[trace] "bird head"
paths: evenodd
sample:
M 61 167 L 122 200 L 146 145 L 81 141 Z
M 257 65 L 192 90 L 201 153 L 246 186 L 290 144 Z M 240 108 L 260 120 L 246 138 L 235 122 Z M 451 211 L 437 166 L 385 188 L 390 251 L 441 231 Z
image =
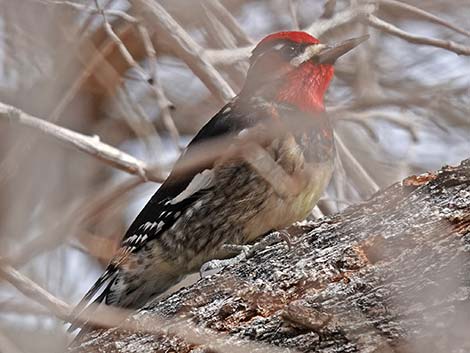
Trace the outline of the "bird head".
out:
M 288 31 L 270 34 L 261 41 L 252 52 L 247 78 L 241 93 L 250 96 L 258 96 L 279 102 L 292 104 L 304 111 L 324 111 L 323 97 L 333 76 L 334 70 L 333 65 L 338 58 L 369 38 L 368 35 L 351 39 L 332 45 L 322 44 L 319 40 L 305 32 L 297 31 Z

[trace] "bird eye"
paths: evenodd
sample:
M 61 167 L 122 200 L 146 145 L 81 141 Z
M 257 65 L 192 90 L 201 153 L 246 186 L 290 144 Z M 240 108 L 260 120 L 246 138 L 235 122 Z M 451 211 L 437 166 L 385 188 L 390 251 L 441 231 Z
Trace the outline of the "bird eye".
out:
M 298 46 L 297 46 L 293 44 L 283 44 L 285 45 L 281 48 L 280 49 L 280 53 L 283 57 L 287 59 L 291 59 L 298 54 L 299 49 Z
M 297 48 L 295 45 L 289 44 L 285 44 L 281 49 L 281 54 L 285 57 L 290 58 L 296 55 L 297 53 Z

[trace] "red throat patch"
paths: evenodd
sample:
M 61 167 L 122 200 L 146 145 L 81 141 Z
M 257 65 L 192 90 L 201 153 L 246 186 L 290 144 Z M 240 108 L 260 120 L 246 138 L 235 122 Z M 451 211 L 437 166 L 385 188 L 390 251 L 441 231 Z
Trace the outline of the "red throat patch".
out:
M 276 98 L 277 102 L 284 102 L 295 105 L 301 110 L 308 112 L 319 112 L 324 111 L 324 96 L 327 89 L 334 74 L 334 69 L 332 65 L 320 65 L 312 63 L 306 63 L 289 73 L 285 83 L 280 88 Z

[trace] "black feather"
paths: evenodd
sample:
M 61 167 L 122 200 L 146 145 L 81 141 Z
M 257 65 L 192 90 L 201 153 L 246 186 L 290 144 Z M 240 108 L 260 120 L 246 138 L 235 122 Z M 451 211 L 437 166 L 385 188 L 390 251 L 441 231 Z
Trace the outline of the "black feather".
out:
M 97 305 L 102 302 L 108 293 L 110 286 L 114 279 L 117 274 L 118 269 L 113 265 L 109 265 L 105 271 L 88 291 L 79 303 L 75 307 L 71 314 L 72 320 L 71 325 L 68 329 L 68 332 L 72 332 L 76 329 L 80 327 L 84 327 L 86 324 L 86 318 L 95 310 Z M 106 283 L 108 283 L 104 290 L 99 294 L 97 298 L 91 302 L 93 298 Z
M 111 284 L 115 279 L 119 270 L 119 261 L 125 260 L 127 254 L 138 251 L 149 241 L 157 237 L 171 227 L 177 219 L 177 215 L 181 214 L 187 207 L 198 199 L 203 194 L 199 192 L 175 204 L 169 202 L 186 189 L 193 178 L 199 173 L 206 169 L 211 169 L 214 161 L 204 164 L 200 164 L 182 174 L 172 172 L 166 180 L 148 202 L 130 226 L 122 240 L 121 256 L 118 260 L 114 259 L 103 274 L 86 294 L 73 311 L 72 316 L 76 318 L 69 329 L 70 332 L 83 325 L 83 320 L 79 319 L 86 314 L 90 314 L 97 304 L 105 300 L 110 293 Z M 195 146 L 202 142 L 206 142 L 212 139 L 236 134 L 259 120 L 248 112 L 243 112 L 241 106 L 234 102 L 229 103 L 216 114 L 198 133 L 189 144 L 186 150 L 176 163 L 176 168 L 190 159 Z M 148 222 L 157 224 L 163 222 L 161 227 L 155 227 L 146 230 L 145 226 Z M 92 301 L 105 284 L 106 286 L 96 299 Z

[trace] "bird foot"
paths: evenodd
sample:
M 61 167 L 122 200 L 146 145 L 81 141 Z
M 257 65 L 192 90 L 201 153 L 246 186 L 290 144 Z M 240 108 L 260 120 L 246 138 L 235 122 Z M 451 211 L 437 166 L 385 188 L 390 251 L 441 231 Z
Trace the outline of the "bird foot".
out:
M 209 271 L 214 270 L 220 270 L 225 267 L 231 265 L 235 264 L 247 258 L 250 251 L 253 246 L 249 245 L 223 244 L 222 249 L 229 252 L 237 254 L 236 256 L 226 259 L 217 259 L 211 260 L 207 262 L 202 265 L 199 271 L 200 277 L 203 278 L 205 274 Z
M 216 270 L 220 270 L 224 267 L 238 263 L 253 256 L 255 253 L 260 251 L 271 245 L 278 243 L 281 241 L 285 241 L 290 251 L 296 243 L 292 241 L 289 233 L 284 230 L 269 233 L 258 242 L 252 245 L 248 245 L 226 244 L 222 245 L 222 249 L 238 255 L 231 258 L 225 259 L 215 259 L 207 262 L 202 265 L 199 271 L 200 276 L 202 279 L 207 271 Z

